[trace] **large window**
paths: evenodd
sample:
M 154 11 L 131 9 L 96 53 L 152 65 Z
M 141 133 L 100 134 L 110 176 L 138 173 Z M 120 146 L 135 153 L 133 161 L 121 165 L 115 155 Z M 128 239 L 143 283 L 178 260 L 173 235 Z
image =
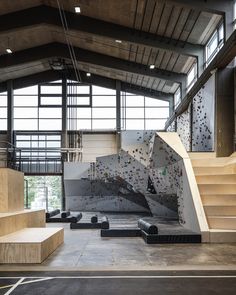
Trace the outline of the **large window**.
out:
M 164 101 L 148 97 L 136 95 L 129 93 L 122 93 L 121 109 L 122 121 L 121 120 L 123 130 L 164 130 L 165 123 L 169 116 L 169 102 Z
M 7 129 L 7 95 L 4 91 L 4 93 L 0 93 L 0 131 L 6 131 Z
M 62 96 L 61 89 L 61 85 L 55 83 L 38 86 L 34 86 L 20 89 L 14 91 L 14 130 L 22 130 L 20 131 L 29 130 L 41 131 L 46 130 L 61 130 L 62 119 L 61 102 Z
M 71 87 L 68 92 L 68 130 L 116 130 L 116 91 L 114 90 L 96 86 L 92 86 L 80 85 L 75 83 L 71 85 Z
M 223 24 L 221 24 L 216 31 L 215 31 L 210 39 L 207 44 L 205 48 L 205 52 L 206 68 L 215 56 L 219 50 L 220 50 L 224 43 L 224 28 Z

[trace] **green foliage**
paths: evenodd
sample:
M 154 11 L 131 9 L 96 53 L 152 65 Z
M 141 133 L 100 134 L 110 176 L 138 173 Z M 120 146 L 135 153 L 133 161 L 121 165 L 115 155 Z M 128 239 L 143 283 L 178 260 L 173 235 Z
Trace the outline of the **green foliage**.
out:
M 61 177 L 59 176 L 25 176 L 25 180 L 28 181 L 28 196 L 29 208 L 32 201 L 34 201 L 40 188 L 44 187 L 48 188 L 48 193 L 49 207 L 56 208 L 60 208 L 61 206 L 62 187 L 61 186 Z M 26 188 L 26 184 L 25 182 L 25 186 Z

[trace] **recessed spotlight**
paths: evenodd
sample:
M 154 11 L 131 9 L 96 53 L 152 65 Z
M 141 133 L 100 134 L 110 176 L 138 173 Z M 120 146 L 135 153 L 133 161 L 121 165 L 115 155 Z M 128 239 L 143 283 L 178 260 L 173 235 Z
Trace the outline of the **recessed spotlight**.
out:
M 78 6 L 75 7 L 75 12 L 77 13 L 81 13 L 81 8 Z
M 86 72 L 86 76 L 89 77 L 91 76 L 91 73 L 88 72 L 87 74 Z
M 117 39 L 114 41 L 117 43 L 122 43 L 122 41 Z
M 7 48 L 6 51 L 9 55 L 10 54 L 12 53 L 12 50 L 9 48 Z
M 150 69 L 154 69 L 155 67 L 154 63 L 153 65 L 152 63 L 149 67 Z

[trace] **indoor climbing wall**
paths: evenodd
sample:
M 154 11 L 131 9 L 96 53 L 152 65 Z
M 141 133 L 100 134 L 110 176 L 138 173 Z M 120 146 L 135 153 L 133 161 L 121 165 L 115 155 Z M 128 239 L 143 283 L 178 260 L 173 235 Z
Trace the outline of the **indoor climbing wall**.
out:
M 191 108 L 191 104 L 190 104 L 187 110 L 179 116 L 178 115 L 177 122 L 177 132 L 186 150 L 189 151 L 191 150 L 191 140 L 190 125 L 191 119 L 190 114 Z
M 121 149 L 122 149 L 128 153 L 137 160 L 144 165 L 147 166 L 149 165 L 149 143 L 151 139 L 155 133 L 155 131 L 148 130 L 146 131 L 138 130 L 140 131 L 135 131 L 129 130 L 131 131 L 122 131 L 121 136 Z
M 174 121 L 168 126 L 167 131 L 168 132 L 175 132 L 175 128 L 176 122 Z
M 149 212 L 149 208 L 146 200 L 143 195 L 138 192 L 134 191 L 131 185 L 127 184 L 124 180 L 119 177 L 119 171 L 115 168 L 118 160 L 118 155 L 105 156 L 98 159 L 96 170 L 97 176 L 94 178 L 90 171 L 91 163 L 66 163 L 65 173 L 64 174 L 64 182 L 66 201 L 66 209 L 73 211 L 84 211 L 131 212 Z M 114 170 L 111 170 L 113 166 Z
M 161 205 L 163 205 L 174 213 L 175 212 L 178 217 L 181 224 L 194 231 L 199 231 L 199 227 L 197 217 L 194 210 L 193 202 L 191 197 L 190 188 L 186 172 L 184 159 L 189 157 L 188 156 L 177 133 L 157 133 L 152 141 L 150 153 L 150 176 L 156 191 L 156 195 L 163 196 Z
M 214 151 L 214 133 L 215 111 L 215 76 L 213 75 L 201 89 L 194 98 L 192 103 L 193 105 L 192 131 L 192 151 Z

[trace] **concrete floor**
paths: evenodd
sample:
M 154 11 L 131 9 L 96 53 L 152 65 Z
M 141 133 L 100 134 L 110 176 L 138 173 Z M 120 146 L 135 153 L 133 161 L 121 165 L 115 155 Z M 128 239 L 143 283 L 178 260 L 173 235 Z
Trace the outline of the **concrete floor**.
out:
M 226 294 L 228 295 L 235 294 L 236 285 L 236 281 L 235 277 L 178 277 L 174 276 L 142 277 L 91 277 L 71 277 L 29 278 L 6 279 L 0 280 L 0 295 L 9 294 L 46 295 L 63 294 L 75 295 L 79 294 L 84 295 L 101 295 L 99 294 L 108 295 L 121 295 L 125 294 L 130 295 L 136 294 L 137 295 L 152 295 L 156 294 L 165 295 L 174 294 L 187 295 L 191 294 L 196 295 Z
M 140 270 L 144 271 L 157 270 L 236 270 L 236 244 L 170 244 L 146 245 L 142 238 L 100 238 L 100 230 L 69 230 L 69 224 L 48 224 L 49 227 L 59 227 L 63 226 L 65 229 L 65 242 L 40 265 L 0 265 L 0 272 L 13 271 L 51 271 L 55 270 L 64 271 L 92 270 L 96 271 L 117 270 Z M 124 222 L 125 216 L 120 215 L 113 218 L 113 225 Z M 137 220 L 137 215 L 129 215 L 130 225 Z

